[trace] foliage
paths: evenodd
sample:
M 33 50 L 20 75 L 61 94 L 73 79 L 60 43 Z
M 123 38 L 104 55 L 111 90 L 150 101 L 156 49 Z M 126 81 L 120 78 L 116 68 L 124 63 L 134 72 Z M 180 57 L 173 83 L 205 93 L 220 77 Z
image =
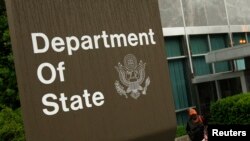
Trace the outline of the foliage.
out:
M 8 22 L 6 14 L 5 5 L 4 0 L 0 0 L 0 141 L 24 141 L 25 139 L 24 134 L 23 123 L 20 111 L 20 103 L 19 101 L 17 85 L 15 72 L 13 56 L 11 46 L 8 26 Z
M 13 56 L 11 48 L 8 24 L 5 8 L 4 0 L 0 0 L 0 48 L 0 104 L 7 106 L 14 109 L 20 107 L 20 103 L 19 101 L 17 85 L 15 71 L 14 65 Z
M 217 124 L 250 124 L 250 94 L 237 94 L 239 95 L 232 96 L 219 100 L 211 105 L 211 114 L 210 123 Z
M 181 136 L 186 135 L 186 133 L 185 126 L 183 125 L 179 125 L 177 126 L 176 137 L 180 137 Z
M 25 141 L 24 132 L 23 123 L 20 111 L 20 108 L 16 109 L 18 110 L 13 110 L 10 108 L 5 107 L 1 110 L 0 115 L 0 141 Z

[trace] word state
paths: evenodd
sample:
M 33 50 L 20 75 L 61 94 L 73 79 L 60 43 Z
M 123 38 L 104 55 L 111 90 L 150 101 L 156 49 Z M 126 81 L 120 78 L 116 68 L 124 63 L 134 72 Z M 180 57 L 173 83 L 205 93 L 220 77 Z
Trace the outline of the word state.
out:
M 84 90 L 82 95 L 73 95 L 69 97 L 65 96 L 64 92 L 60 94 L 60 98 L 58 98 L 56 94 L 50 93 L 45 94 L 42 98 L 42 101 L 43 105 L 47 106 L 47 107 L 43 109 L 43 113 L 50 116 L 58 113 L 60 109 L 64 112 L 75 111 L 83 109 L 84 107 L 84 103 L 86 108 L 90 108 L 94 106 L 102 106 L 104 103 L 104 95 L 100 92 L 98 91 L 94 93 L 92 95 L 87 91 L 89 90 Z M 48 110 L 51 109 L 53 110 Z

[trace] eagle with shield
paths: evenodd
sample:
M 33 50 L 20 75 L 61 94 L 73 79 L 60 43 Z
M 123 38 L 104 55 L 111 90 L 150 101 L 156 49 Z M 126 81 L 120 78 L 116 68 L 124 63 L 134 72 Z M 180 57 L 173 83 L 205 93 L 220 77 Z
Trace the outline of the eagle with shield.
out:
M 148 87 L 150 83 L 150 79 L 148 76 L 145 82 L 144 87 L 142 87 L 142 85 L 145 79 L 145 67 L 146 63 L 144 63 L 140 60 L 138 65 L 136 57 L 132 54 L 127 54 L 124 58 L 124 65 L 122 65 L 119 61 L 118 66 L 115 66 L 115 67 L 118 72 L 120 80 L 115 82 L 115 87 L 117 91 L 120 95 L 124 95 L 127 99 L 129 93 L 131 97 L 135 99 L 137 99 L 141 94 L 146 95 L 147 87 Z M 125 91 L 124 87 L 125 85 L 126 89 Z M 121 81 L 122 85 L 120 83 Z

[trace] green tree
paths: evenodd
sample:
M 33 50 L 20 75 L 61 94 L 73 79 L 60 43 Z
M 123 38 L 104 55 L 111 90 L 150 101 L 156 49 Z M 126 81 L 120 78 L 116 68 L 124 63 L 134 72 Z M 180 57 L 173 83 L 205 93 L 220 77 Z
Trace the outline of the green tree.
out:
M 16 77 L 15 73 L 14 62 L 11 45 L 10 40 L 6 10 L 4 0 L 0 0 L 0 141 L 24 141 L 25 139 L 24 134 L 23 123 L 21 114 L 20 109 L 20 105 L 17 86 Z
M 25 139 L 24 135 L 23 122 L 21 117 L 20 108 L 19 108 L 15 110 L 10 109 L 12 108 L 2 107 L 2 109 L 0 113 L 0 141 L 24 141 Z
M 4 0 L 0 0 L 0 105 L 4 105 L 14 109 L 15 109 L 21 106 L 20 105 L 18 93 L 16 78 L 14 64 L 13 55 L 11 46 L 9 33 L 7 16 L 5 6 Z

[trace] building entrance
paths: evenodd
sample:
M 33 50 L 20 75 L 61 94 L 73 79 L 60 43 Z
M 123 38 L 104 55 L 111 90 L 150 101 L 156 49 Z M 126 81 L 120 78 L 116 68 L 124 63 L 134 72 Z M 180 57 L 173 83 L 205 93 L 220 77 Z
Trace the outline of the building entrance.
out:
M 202 83 L 197 84 L 198 94 L 199 98 L 199 102 L 201 113 L 202 114 L 204 115 L 208 113 L 209 111 L 211 101 L 212 102 L 217 100 L 218 99 L 216 89 L 215 83 L 213 80 L 212 82 L 208 82 Z

